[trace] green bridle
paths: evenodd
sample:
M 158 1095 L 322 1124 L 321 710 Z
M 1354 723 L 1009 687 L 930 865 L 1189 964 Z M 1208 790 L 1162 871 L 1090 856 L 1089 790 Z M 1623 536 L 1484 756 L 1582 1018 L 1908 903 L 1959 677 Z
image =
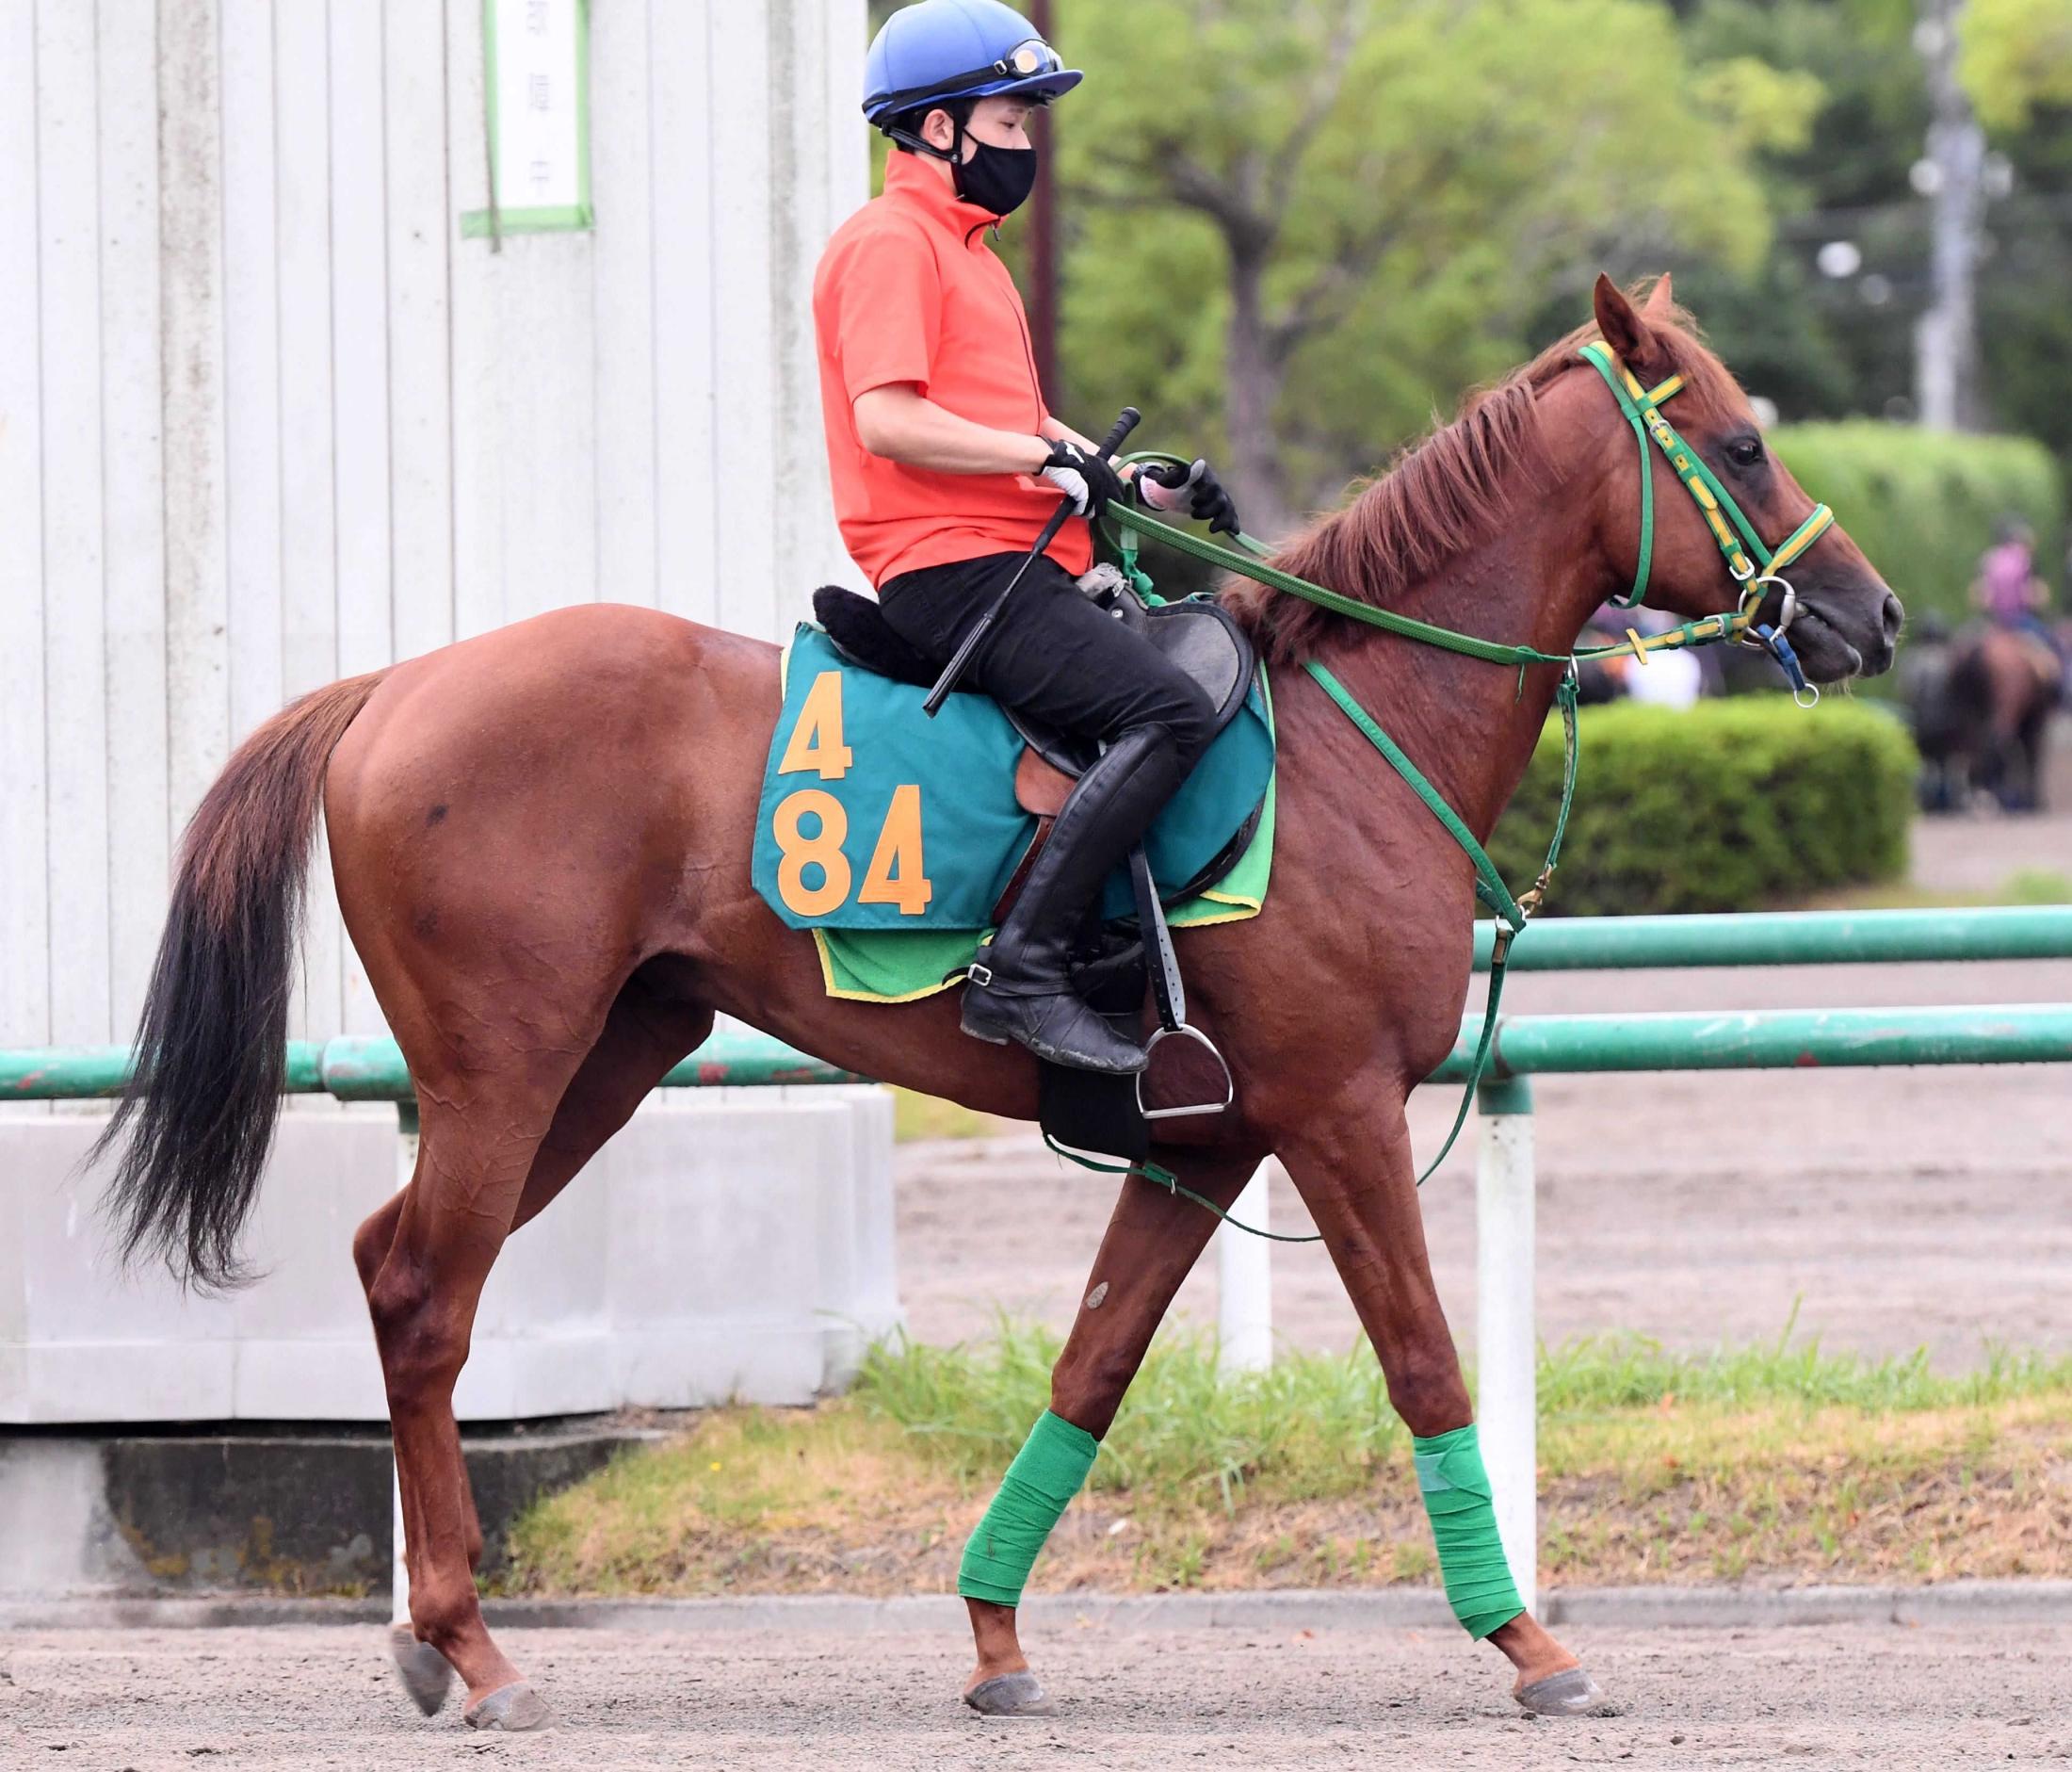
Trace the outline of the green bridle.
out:
M 1833 524 L 1833 512 L 1821 503 L 1774 551 L 1766 545 L 1726 488 L 1661 415 L 1660 405 L 1686 385 L 1680 373 L 1647 390 L 1606 343 L 1593 341 L 1579 353 L 1604 379 L 1637 437 L 1640 455 L 1640 540 L 1634 582 L 1626 595 L 1612 599 L 1615 607 L 1631 608 L 1643 602 L 1650 577 L 1654 538 L 1653 476 L 1649 469 L 1648 443 L 1651 438 L 1698 508 L 1742 596 L 1731 621 L 1737 641 L 1757 627 L 1756 613 L 1772 584 L 1782 587 L 1779 617 L 1770 633 L 1779 642 L 1797 612 L 1796 593 L 1781 574 Z M 1795 698 L 1808 688 L 1786 653 L 1777 659 L 1793 679 Z M 1643 664 L 1645 649 L 1639 635 L 1628 638 Z M 1778 648 L 1767 636 L 1760 642 L 1778 654 Z
M 1488 641 L 1362 602 L 1266 563 L 1267 545 L 1241 531 L 1235 537 L 1243 553 L 1206 540 L 1135 508 L 1115 514 L 1120 532 L 1110 538 L 1139 593 L 1160 602 L 1137 562 L 1139 535 L 1148 535 L 1177 551 L 1400 637 L 1519 670 L 1545 663 L 1564 667 L 1555 693 L 1564 730 L 1564 780 L 1556 822 L 1542 869 L 1530 888 L 1514 899 L 1482 845 L 1439 792 L 1332 672 L 1313 659 L 1303 667 L 1418 797 L 1468 857 L 1476 870 L 1476 894 L 1497 919 L 1484 1020 L 1461 1107 L 1442 1148 L 1417 1179 L 1428 1179 L 1457 1140 L 1491 1055 L 1511 943 L 1539 907 L 1554 872 L 1573 801 L 1578 771 L 1577 664 L 1626 656 L 1645 666 L 1649 653 L 1731 640 L 1764 646 L 1791 679 L 1795 699 L 1819 693 L 1806 681 L 1784 635 L 1798 610 L 1796 593 L 1782 575 L 1833 523 L 1833 512 L 1822 503 L 1775 549 L 1766 546 L 1727 489 L 1661 415 L 1659 407 L 1686 385 L 1680 373 L 1646 390 L 1608 344 L 1593 341 L 1578 353 L 1605 380 L 1640 443 L 1640 544 L 1634 583 L 1613 605 L 1628 609 L 1643 601 L 1652 574 L 1655 517 L 1649 439 L 1659 447 L 1704 518 L 1740 593 L 1736 610 L 1691 621 L 1662 635 L 1643 636 L 1629 628 L 1625 642 L 1556 655 L 1527 645 Z M 1227 1214 L 1158 1164 L 1107 1165 L 1060 1151 L 1103 1172 L 1139 1172 L 1227 1219 Z M 1773 584 L 1783 588 L 1779 616 L 1774 625 L 1758 621 L 1759 608 Z M 1142 450 L 1125 461 L 1187 463 L 1176 456 Z

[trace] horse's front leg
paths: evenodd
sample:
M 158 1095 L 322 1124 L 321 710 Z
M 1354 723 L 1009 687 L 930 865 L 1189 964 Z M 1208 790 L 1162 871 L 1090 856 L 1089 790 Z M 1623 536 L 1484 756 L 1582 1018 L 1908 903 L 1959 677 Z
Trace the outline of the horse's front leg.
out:
M 1016 1610 L 1036 1553 L 1079 1487 L 1167 1309 L 1219 1223 L 1209 1211 L 1134 1174 L 1125 1180 L 1065 1346 L 1052 1373 L 1050 1406 L 1035 1426 L 965 1548 L 958 1587 L 967 1602 L 978 1664 L 964 1690 L 965 1700 L 988 1715 L 1044 1715 L 1055 1708 L 1028 1666 L 1018 1640 Z M 1258 1164 L 1258 1154 L 1153 1151 L 1195 1191 L 1227 1208 Z
M 1431 1274 L 1401 1093 L 1368 1074 L 1344 1092 L 1279 1153 L 1319 1229 L 1384 1369 L 1392 1403 L 1414 1436 L 1419 1485 L 1437 1543 L 1449 1601 L 1470 1635 L 1495 1643 L 1518 1670 L 1513 1693 L 1527 1709 L 1548 1715 L 1577 1715 L 1602 1708 L 1605 1697 L 1573 1656 L 1521 1606 L 1502 1549 L 1459 1357 Z

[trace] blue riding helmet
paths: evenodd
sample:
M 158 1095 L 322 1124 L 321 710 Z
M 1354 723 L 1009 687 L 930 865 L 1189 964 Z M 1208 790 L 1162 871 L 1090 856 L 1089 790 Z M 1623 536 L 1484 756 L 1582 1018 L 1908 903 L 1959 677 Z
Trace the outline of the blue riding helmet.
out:
M 901 115 L 943 101 L 1014 93 L 1044 103 L 1074 88 L 1083 77 L 1082 72 L 1063 68 L 1060 57 L 1022 16 L 999 0 L 919 0 L 894 12 L 873 40 L 866 57 L 863 110 L 871 122 L 883 127 Z

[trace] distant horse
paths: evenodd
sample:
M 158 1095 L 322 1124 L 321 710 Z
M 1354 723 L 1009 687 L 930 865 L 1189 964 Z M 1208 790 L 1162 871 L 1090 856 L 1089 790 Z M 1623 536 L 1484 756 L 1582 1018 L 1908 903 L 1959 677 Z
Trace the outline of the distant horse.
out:
M 2050 720 L 2064 691 L 2064 667 L 2049 646 L 2032 633 L 1980 622 L 1967 626 L 1946 642 L 1932 631 L 1920 647 L 1910 644 L 1908 668 L 1902 674 L 1902 692 L 1923 762 L 1922 803 L 1931 810 L 1960 809 L 1979 794 L 1989 793 L 2008 812 L 2042 809 L 2045 745 Z
M 413 1074 L 423 1127 L 413 1179 L 359 1227 L 353 1246 L 386 1379 L 401 1491 L 414 1643 L 398 1647 L 407 1681 L 429 1708 L 457 1670 L 477 1720 L 526 1727 L 548 1713 L 484 1626 L 473 1571 L 483 1547 L 450 1402 L 483 1283 L 507 1236 L 542 1212 L 723 1011 L 838 1065 L 1016 1119 L 1034 1117 L 1039 1072 L 1029 1054 L 963 1036 L 953 992 L 896 1007 L 829 999 L 812 937 L 779 921 L 750 880 L 758 793 L 780 700 L 778 648 L 637 607 L 588 606 L 549 613 L 314 692 L 259 727 L 233 757 L 190 822 L 138 1038 L 138 1079 L 108 1135 L 124 1148 L 112 1193 L 133 1252 L 157 1248 L 198 1283 L 230 1280 L 277 1114 L 296 918 L 319 802 L 345 924 Z M 1220 1117 L 1161 1120 L 1152 1157 L 1226 1207 L 1267 1155 L 1278 1154 L 1321 1232 L 1412 1432 L 1437 1437 L 1472 1422 L 1468 1392 L 1427 1260 L 1404 1102 L 1454 1046 L 1470 980 L 1475 876 L 1465 854 L 1303 669 L 1316 658 L 1381 718 L 1479 838 L 1486 838 L 1531 756 L 1562 674 L 1436 651 L 1254 585 L 1223 593 L 1278 673 L 1272 679 L 1280 760 L 1272 892 L 1256 919 L 1180 933 L 1195 1012 L 1236 1074 L 1236 1104 Z M 1746 398 L 1658 285 L 1643 310 L 1600 278 L 1594 320 L 1486 394 L 1282 553 L 1278 564 L 1352 598 L 1565 655 L 1589 613 L 1637 576 L 1641 476 L 1656 482 L 1652 604 L 1697 618 L 1736 603 L 1715 536 L 1662 456 L 1644 446 L 1578 348 L 1596 334 L 1650 387 L 1680 375 L 1682 433 L 1765 533 L 1781 536 L 1814 513 L 1789 472 L 1767 456 Z M 1208 1212 L 1138 1175 L 1126 1179 L 1051 1387 L 1052 1411 L 1095 1439 L 1105 1434 L 1170 1302 L 1216 1227 Z M 1900 605 L 1838 526 L 1801 557 L 1793 642 L 1809 676 L 1830 682 L 1890 664 Z M 1490 1634 L 1530 1688 L 1577 1663 L 1527 1612 Z M 979 1683 L 1026 1668 L 1011 1607 L 970 1600 Z

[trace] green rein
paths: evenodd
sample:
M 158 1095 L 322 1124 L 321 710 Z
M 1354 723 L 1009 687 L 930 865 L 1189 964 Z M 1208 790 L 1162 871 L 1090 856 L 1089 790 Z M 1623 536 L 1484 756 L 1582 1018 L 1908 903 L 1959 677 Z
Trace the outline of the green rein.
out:
M 1577 666 L 1587 661 L 1631 656 L 1644 665 L 1650 653 L 1744 639 L 1754 626 L 1768 587 L 1834 522 L 1830 508 L 1820 504 L 1775 550 L 1768 548 L 1724 486 L 1660 415 L 1659 406 L 1685 386 L 1681 374 L 1644 389 L 1608 345 L 1594 340 L 1578 353 L 1605 381 L 1637 438 L 1640 456 L 1640 541 L 1634 582 L 1616 606 L 1632 608 L 1643 599 L 1651 574 L 1655 522 L 1649 444 L 1654 442 L 1700 512 L 1741 595 L 1737 609 L 1691 621 L 1655 637 L 1629 628 L 1624 642 L 1560 654 L 1466 634 L 1352 598 L 1267 563 L 1268 546 L 1239 530 L 1236 537 L 1241 553 L 1135 509 L 1118 517 L 1117 546 L 1124 569 L 1141 592 L 1151 583 L 1137 566 L 1137 536 L 1147 535 L 1180 552 L 1383 631 L 1483 661 L 1515 667 L 1522 696 L 1527 668 L 1542 664 L 1562 667 L 1555 699 L 1564 723 L 1563 782 L 1556 821 L 1542 868 L 1529 890 L 1514 898 L 1482 845 L 1424 774 L 1329 669 L 1312 659 L 1303 668 L 1384 757 L 1466 854 L 1476 872 L 1476 895 L 1498 920 L 1484 1016 L 1460 1107 L 1440 1150 L 1416 1179 L 1421 1187 L 1455 1145 L 1491 1057 L 1511 944 L 1544 900 L 1558 861 L 1574 797 L 1578 761 Z M 1156 1162 L 1110 1166 L 1053 1146 L 1053 1149 L 1103 1173 L 1139 1173 L 1242 1229 L 1283 1242 L 1315 1242 L 1318 1238 L 1276 1236 L 1243 1225 Z M 1175 462 L 1179 459 L 1146 450 L 1125 460 Z

